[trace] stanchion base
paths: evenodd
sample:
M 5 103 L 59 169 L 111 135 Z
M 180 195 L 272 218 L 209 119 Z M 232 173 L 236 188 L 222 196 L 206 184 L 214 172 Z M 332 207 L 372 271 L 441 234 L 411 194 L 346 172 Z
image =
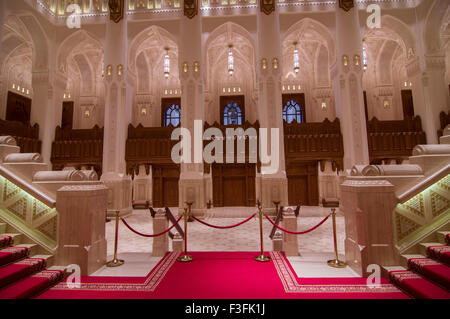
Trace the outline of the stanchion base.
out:
M 193 256 L 188 255 L 184 255 L 176 259 L 180 262 L 189 262 L 193 261 L 194 257 L 193 259 Z
M 271 261 L 271 258 L 263 254 L 264 255 L 259 255 L 255 257 L 255 260 L 259 262 L 267 262 Z
M 346 263 L 339 260 L 335 260 L 337 259 L 333 260 L 329 260 L 327 263 L 330 267 L 337 268 L 344 268 L 348 265 Z
M 124 264 L 124 260 L 114 259 L 114 260 L 107 262 L 106 265 L 108 267 L 118 267 L 123 265 Z

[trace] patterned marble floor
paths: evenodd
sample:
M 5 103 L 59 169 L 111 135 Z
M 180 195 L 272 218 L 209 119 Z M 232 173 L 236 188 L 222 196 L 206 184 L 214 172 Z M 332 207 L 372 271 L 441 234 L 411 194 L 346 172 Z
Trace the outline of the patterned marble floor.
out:
M 314 232 L 298 237 L 300 256 L 288 258 L 299 277 L 352 277 L 357 275 L 348 268 L 337 270 L 326 266 L 326 260 L 333 258 L 332 223 L 330 219 Z M 256 251 L 260 250 L 259 221 L 255 218 L 248 223 L 230 230 L 220 230 L 212 229 L 195 222 L 188 224 L 188 250 L 193 251 Z M 99 276 L 144 276 L 156 265 L 160 258 L 152 257 L 152 239 L 140 237 L 129 231 L 121 223 L 119 229 L 119 243 L 118 250 L 119 258 L 125 259 L 125 265 L 118 268 L 103 268 L 92 275 Z M 224 226 L 235 224 L 253 214 L 254 209 L 244 208 L 232 209 L 217 209 L 208 211 L 206 221 L 212 224 Z M 316 225 L 331 211 L 320 207 L 302 207 L 298 221 L 298 231 L 306 230 Z M 147 210 L 136 210 L 126 218 L 127 222 L 138 231 L 149 234 L 153 234 L 152 219 Z M 338 247 L 340 254 L 344 252 L 345 227 L 344 222 L 344 217 L 338 214 L 337 221 Z M 106 236 L 108 243 L 108 259 L 112 258 L 114 246 L 114 221 L 106 224 Z M 264 249 L 268 251 L 272 250 L 272 243 L 267 239 L 271 226 L 268 221 L 264 221 Z
M 259 227 L 259 221 L 255 218 L 248 223 L 236 228 L 228 230 L 219 230 L 210 228 L 197 223 L 188 223 L 188 249 L 192 251 L 256 251 L 260 248 Z M 332 231 L 331 219 L 314 232 L 298 237 L 300 253 L 305 252 L 313 252 L 328 253 L 333 252 Z M 120 223 L 119 232 L 119 240 L 118 253 L 152 253 L 152 239 L 140 237 L 131 232 Z M 320 207 L 314 208 L 310 207 L 301 211 L 298 220 L 298 231 L 306 230 L 318 224 L 329 211 Z M 147 210 L 135 210 L 132 215 L 126 218 L 127 222 L 138 231 L 149 234 L 153 234 L 152 219 Z M 212 217 L 210 212 L 205 221 L 217 225 L 225 226 L 234 224 L 251 215 L 253 211 L 249 209 L 247 214 L 239 218 Z M 338 215 L 337 220 L 338 245 L 339 251 L 343 252 L 345 233 L 344 217 Z M 108 243 L 108 255 L 113 254 L 114 242 L 114 222 L 109 222 L 106 226 L 106 236 Z M 272 250 L 272 243 L 266 239 L 271 230 L 271 226 L 268 221 L 264 221 L 264 244 L 265 250 Z

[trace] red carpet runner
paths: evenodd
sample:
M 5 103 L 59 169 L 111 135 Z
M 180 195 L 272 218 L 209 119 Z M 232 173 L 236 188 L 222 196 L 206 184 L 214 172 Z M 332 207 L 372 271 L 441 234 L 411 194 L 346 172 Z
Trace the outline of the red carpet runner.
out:
M 385 299 L 408 298 L 405 294 L 383 279 L 381 287 L 373 288 L 366 286 L 366 278 L 314 279 L 298 278 L 285 257 L 279 253 L 272 253 L 273 262 L 259 263 L 252 260 L 256 253 L 252 252 L 199 252 L 192 254 L 196 260 L 190 263 L 180 263 L 176 261 L 179 253 L 171 253 L 165 256 L 146 278 L 88 277 L 83 277 L 81 288 L 69 289 L 65 283 L 61 283 L 52 289 L 42 294 L 39 298 L 46 299 L 109 299 L 126 298 L 139 299 L 143 298 L 152 299 L 290 299 L 309 298 L 313 299 L 324 298 L 381 298 Z

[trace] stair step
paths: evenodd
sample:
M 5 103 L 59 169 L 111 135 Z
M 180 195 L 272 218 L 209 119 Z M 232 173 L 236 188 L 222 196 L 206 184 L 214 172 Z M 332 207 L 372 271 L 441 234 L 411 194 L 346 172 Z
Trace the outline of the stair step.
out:
M 431 242 L 429 243 L 421 243 L 419 244 L 419 248 L 420 254 L 425 255 L 423 256 L 428 256 L 428 247 L 433 246 L 438 246 L 442 245 L 441 243 Z
M 450 293 L 442 288 L 438 286 L 427 280 L 421 276 L 411 271 L 407 270 L 398 270 L 396 271 L 390 271 L 389 276 L 390 280 L 397 286 L 413 297 L 421 299 L 450 299 Z
M 450 246 L 446 245 L 439 245 L 435 246 L 429 246 L 427 251 L 429 257 L 439 261 L 450 266 Z
M 2 234 L 6 232 L 6 227 L 8 226 L 4 223 L 0 223 L 0 234 Z
M 35 255 L 31 258 L 35 258 L 44 259 L 46 262 L 46 268 L 49 268 L 53 266 L 54 264 L 55 259 L 53 255 Z
M 437 238 L 439 242 L 443 245 L 448 245 L 450 244 L 446 241 L 446 237 L 449 236 L 450 236 L 450 231 L 440 231 L 435 234 L 437 234 Z
M 11 236 L 13 240 L 13 241 L 11 245 L 14 246 L 21 244 L 22 240 L 22 234 L 14 233 L 7 233 L 2 235 Z
M 58 269 L 47 269 L 33 275 L 22 280 L 16 282 L 0 291 L 0 299 L 23 299 L 35 297 L 54 285 L 61 281 L 64 277 L 64 272 Z
M 4 287 L 29 276 L 44 269 L 46 265 L 45 261 L 42 259 L 31 258 L 27 258 L 17 262 L 0 268 L 0 288 Z
M 19 260 L 28 256 L 28 248 L 25 247 L 15 246 L 14 247 L 10 247 L 6 248 L 0 250 L 0 266 L 3 266 L 8 264 Z
M 426 255 L 416 254 L 404 254 L 406 255 L 401 255 L 401 265 L 407 269 L 409 268 L 408 264 L 408 260 L 414 258 L 426 258 Z
M 38 245 L 34 244 L 20 244 L 19 247 L 24 247 L 28 248 L 28 256 L 33 256 L 38 253 L 39 247 Z
M 437 284 L 445 288 L 450 290 L 450 267 L 432 259 L 428 258 L 416 258 L 418 259 L 413 258 L 408 261 L 408 265 L 410 269 L 432 281 Z

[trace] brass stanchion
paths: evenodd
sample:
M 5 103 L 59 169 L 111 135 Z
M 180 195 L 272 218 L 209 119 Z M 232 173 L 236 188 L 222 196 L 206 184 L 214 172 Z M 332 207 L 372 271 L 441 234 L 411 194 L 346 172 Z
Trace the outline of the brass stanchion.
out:
M 335 259 L 334 260 L 330 260 L 327 262 L 330 267 L 337 268 L 344 268 L 348 265 L 346 263 L 339 260 L 338 253 L 337 241 L 336 228 L 336 209 L 332 207 L 332 211 L 331 216 L 332 214 L 333 231 L 334 243 Z
M 178 258 L 177 260 L 180 262 L 189 262 L 193 260 L 193 256 L 188 255 L 187 252 L 187 226 L 189 218 L 190 212 L 190 207 L 192 206 L 192 202 L 189 206 L 189 209 L 187 208 L 184 209 L 184 255 Z
M 272 259 L 268 256 L 264 255 L 263 235 L 263 218 L 262 207 L 258 201 L 259 218 L 260 224 L 260 232 L 261 250 L 261 254 L 255 257 L 255 260 L 259 262 L 268 262 Z
M 124 260 L 120 260 L 117 258 L 118 240 L 118 235 L 119 221 L 119 217 L 120 211 L 117 210 L 116 212 L 115 225 L 115 237 L 114 252 L 114 256 L 112 261 L 107 262 L 106 266 L 109 267 L 118 267 L 124 264 Z
M 273 202 L 276 207 L 275 216 L 277 216 L 279 212 L 278 209 L 281 202 L 282 201 L 273 201 Z

